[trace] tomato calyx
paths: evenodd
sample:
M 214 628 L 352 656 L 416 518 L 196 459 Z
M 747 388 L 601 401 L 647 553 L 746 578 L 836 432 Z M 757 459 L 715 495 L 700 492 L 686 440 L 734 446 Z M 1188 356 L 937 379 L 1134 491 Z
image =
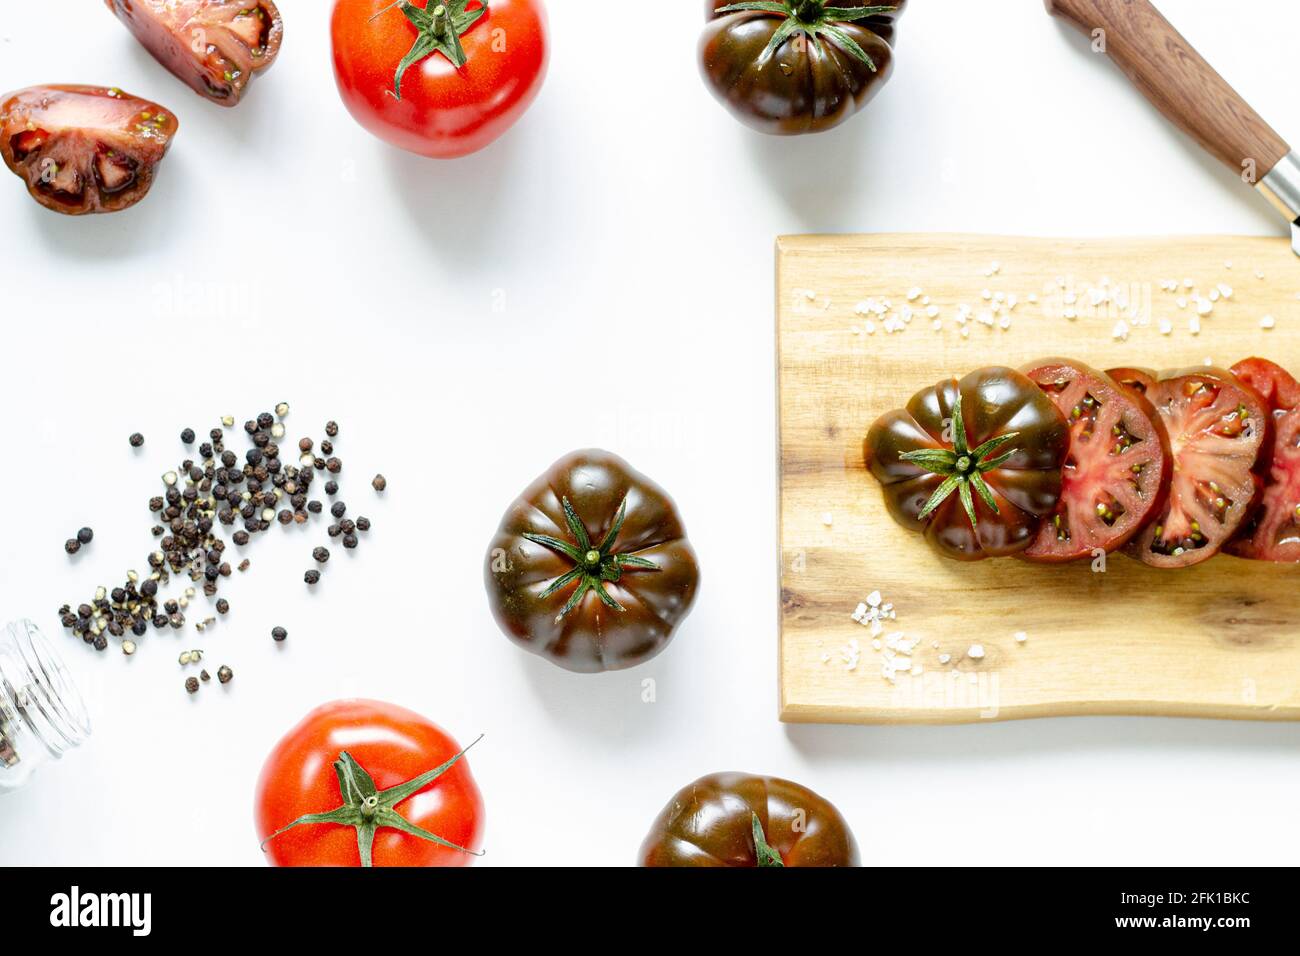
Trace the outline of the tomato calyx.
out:
M 991 438 L 973 450 L 969 448 L 962 412 L 960 390 L 953 405 L 951 422 L 953 449 L 929 448 L 900 453 L 900 459 L 944 478 L 917 517 L 923 521 L 956 491 L 973 528 L 978 528 L 972 490 L 994 514 L 1000 514 L 999 507 L 984 477 L 985 473 L 1001 467 L 1017 453 L 1016 449 L 994 456 L 994 452 L 1015 439 L 1019 433 L 1012 432 Z
M 445 847 L 475 856 L 483 855 L 452 843 L 410 822 L 395 809 L 397 805 L 414 795 L 454 766 L 482 738 L 481 736 L 440 766 L 403 783 L 382 791 L 378 790 L 371 775 L 346 751 L 341 752 L 333 765 L 338 781 L 343 804 L 332 811 L 305 814 L 268 836 L 260 845 L 264 851 L 267 843 L 296 826 L 307 824 L 331 824 L 355 827 L 357 834 L 358 846 L 362 867 L 372 867 L 372 849 L 376 831 L 381 828 L 391 828 Z
M 441 53 L 458 69 L 465 65 L 468 59 L 459 37 L 488 12 L 489 0 L 481 0 L 481 5 L 473 10 L 466 10 L 469 0 L 431 0 L 425 8 L 416 6 L 408 0 L 399 0 L 375 14 L 376 18 L 397 6 L 418 32 L 413 45 L 396 69 L 393 94 L 397 100 L 401 100 L 401 82 L 406 71 L 413 65 L 431 55 Z
M 526 532 L 521 535 L 528 540 L 558 552 L 574 562 L 574 567 L 554 580 L 538 597 L 543 600 L 576 581 L 578 586 L 557 616 L 556 621 L 560 620 L 576 607 L 589 592 L 594 592 L 604 605 L 619 612 L 626 609 L 606 591 L 606 584 L 620 581 L 624 569 L 632 568 L 659 572 L 660 567 L 648 559 L 627 553 L 614 553 L 613 548 L 626 518 L 627 496 L 623 498 L 612 526 L 599 544 L 594 545 L 584 524 L 574 510 L 566 496 L 561 499 L 568 528 L 577 546 L 549 535 Z
M 897 11 L 895 6 L 884 5 L 845 7 L 828 5 L 821 0 L 747 0 L 719 8 L 715 13 L 750 12 L 765 12 L 788 17 L 775 32 L 761 56 L 765 63 L 793 34 L 802 32 L 815 44 L 820 45 L 823 40 L 829 40 L 873 71 L 878 71 L 875 62 L 856 40 L 837 25 Z
M 759 817 L 756 812 L 751 812 L 752 824 L 752 831 L 756 852 L 756 867 L 784 867 L 785 865 L 778 851 L 767 842 Z

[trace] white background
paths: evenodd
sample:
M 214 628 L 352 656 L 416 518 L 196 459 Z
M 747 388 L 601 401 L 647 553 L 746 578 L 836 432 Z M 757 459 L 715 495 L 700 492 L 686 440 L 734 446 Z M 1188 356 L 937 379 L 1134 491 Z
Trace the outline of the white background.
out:
M 795 232 L 940 230 L 1057 235 L 1283 232 L 1269 208 L 1167 126 L 1112 67 L 1033 3 L 917 2 L 902 20 L 895 78 L 866 113 L 830 135 L 783 141 L 748 132 L 713 103 L 696 72 L 701 3 L 551 3 L 552 68 L 539 102 L 505 140 L 466 160 L 440 164 L 400 153 L 370 138 L 345 114 L 332 84 L 325 2 L 281 0 L 287 36 L 278 64 L 232 112 L 205 103 L 158 66 L 96 0 L 64 6 L 0 0 L 0 90 L 51 81 L 115 84 L 176 109 L 182 126 L 152 195 L 128 213 L 75 221 L 37 208 L 16 179 L 0 174 L 1 448 L 0 615 L 34 617 L 65 654 L 94 711 L 94 739 L 15 794 L 0 797 L 0 864 L 259 864 L 251 807 L 255 775 L 273 742 L 315 704 L 349 694 L 392 700 L 427 714 L 463 741 L 487 734 L 470 761 L 487 804 L 487 864 L 631 864 L 649 822 L 678 787 L 723 768 L 784 775 L 813 787 L 841 807 L 871 864 L 1294 863 L 1300 850 L 1300 726 L 1145 719 L 1067 719 L 956 727 L 785 727 L 776 720 L 776 577 L 772 270 L 774 236 Z M 511 646 L 489 618 L 481 581 L 481 554 L 506 504 L 558 455 L 591 444 L 615 449 L 674 493 L 704 568 L 699 602 L 668 651 L 641 669 L 601 677 L 573 676 Z M 210 635 L 149 634 L 135 658 L 95 653 L 64 635 L 53 612 L 141 565 L 151 546 L 145 502 L 180 456 L 181 427 L 205 431 L 224 413 L 243 419 L 283 399 L 291 402 L 290 439 L 340 420 L 345 499 L 376 522 L 362 550 L 337 553 L 315 595 L 300 580 L 324 527 L 274 534 L 249 551 L 254 567 L 223 590 L 233 611 Z M 1300 134 L 1291 70 L 1300 11 L 1291 3 L 1167 0 L 1166 14 L 1280 131 Z M 186 696 L 176 654 L 185 645 L 207 646 L 209 670 L 230 663 L 235 683 Z M 84 523 L 96 527 L 95 543 L 70 562 L 61 542 Z M 382 502 L 367 487 L 376 469 L 391 480 Z M 657 703 L 640 701 L 644 678 L 657 680 Z M 135 429 L 149 436 L 141 454 L 126 445 Z M 291 631 L 283 648 L 268 637 L 275 623 Z

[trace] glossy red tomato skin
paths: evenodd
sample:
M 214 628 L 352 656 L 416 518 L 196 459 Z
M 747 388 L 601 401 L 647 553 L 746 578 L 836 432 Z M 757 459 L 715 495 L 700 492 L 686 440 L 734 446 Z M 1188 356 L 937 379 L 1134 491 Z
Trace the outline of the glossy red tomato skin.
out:
M 344 749 L 371 775 L 379 791 L 395 786 L 435 768 L 462 750 L 460 745 L 435 724 L 405 708 L 377 701 L 353 699 L 331 702 L 315 709 L 277 743 L 264 765 L 255 791 L 255 825 L 261 841 L 303 814 L 333 810 L 342 802 L 333 763 Z M 484 823 L 484 804 L 465 757 L 423 790 L 397 806 L 397 811 L 411 822 L 469 851 L 481 849 Z M 360 866 L 355 828 L 345 826 L 304 824 L 284 832 L 266 845 L 267 860 L 277 866 Z M 390 829 L 379 829 L 373 844 L 373 862 L 376 867 L 450 867 L 471 865 L 475 857 Z
M 360 125 L 381 139 L 404 150 L 432 158 L 455 158 L 479 151 L 500 137 L 525 113 L 540 91 L 550 59 L 546 12 L 540 0 L 492 0 L 487 13 L 460 37 L 468 62 L 458 70 L 439 52 L 409 67 L 403 79 L 401 101 L 393 95 L 395 71 L 417 38 L 416 30 L 397 7 L 382 13 L 391 0 L 336 0 L 332 16 L 331 32 L 336 83 L 346 108 Z M 429 0 L 414 0 L 419 7 Z

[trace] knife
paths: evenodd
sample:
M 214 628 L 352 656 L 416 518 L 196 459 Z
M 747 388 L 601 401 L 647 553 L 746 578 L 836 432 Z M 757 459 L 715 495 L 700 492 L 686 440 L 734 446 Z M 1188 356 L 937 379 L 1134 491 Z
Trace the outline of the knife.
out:
M 1300 257 L 1300 157 L 1193 48 L 1148 0 L 1044 0 L 1048 12 L 1069 22 L 1093 39 L 1094 48 L 1107 54 L 1157 109 L 1169 120 L 1258 191 L 1291 222 L 1293 251 Z

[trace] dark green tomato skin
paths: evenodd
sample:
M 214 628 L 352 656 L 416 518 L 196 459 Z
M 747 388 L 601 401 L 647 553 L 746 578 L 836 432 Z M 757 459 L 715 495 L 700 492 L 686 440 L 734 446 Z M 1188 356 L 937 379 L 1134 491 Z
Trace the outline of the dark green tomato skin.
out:
M 735 0 L 707 0 L 706 15 L 709 19 L 700 43 L 701 72 L 714 96 L 742 123 L 765 134 L 792 135 L 820 132 L 834 128 L 862 109 L 883 87 L 892 73 L 895 24 L 907 1 L 896 0 L 896 10 L 856 22 L 836 24 L 862 47 L 877 66 L 875 72 L 827 38 L 814 41 L 801 31 L 794 34 L 765 62 L 763 54 L 770 40 L 787 17 L 765 12 L 746 11 L 720 14 L 715 12 Z M 846 3 L 827 5 L 860 6 L 868 4 Z
M 1069 431 L 1065 418 L 1038 386 L 1022 373 L 1006 367 L 989 367 L 972 372 L 961 380 L 949 379 L 915 394 L 905 408 L 889 412 L 873 423 L 863 444 L 866 467 L 881 484 L 887 509 L 898 525 L 920 533 L 941 555 L 962 561 L 1017 554 L 1030 546 L 1043 518 L 1052 512 L 1061 494 L 1063 465 L 1068 448 Z M 923 520 L 918 517 L 943 479 L 899 458 L 904 453 L 920 449 L 953 449 L 952 441 L 944 438 L 959 394 L 969 447 L 975 448 L 988 440 L 1014 431 L 1019 434 L 1004 450 L 1016 450 L 1007 462 L 984 475 L 999 508 L 997 514 L 975 495 L 977 528 L 973 528 L 956 492 Z
M 844 818 L 830 802 L 799 784 L 778 778 L 735 773 L 722 773 L 705 776 L 680 790 L 659 814 L 640 850 L 639 865 L 647 867 L 757 867 L 757 856 L 752 827 L 753 814 L 757 814 L 767 843 L 779 852 L 786 867 L 852 867 L 860 865 L 857 844 Z
M 485 557 L 485 584 L 493 616 L 507 637 L 525 649 L 573 672 L 590 673 L 627 668 L 643 663 L 662 651 L 692 607 L 699 581 L 697 560 L 673 501 L 665 491 L 614 454 L 599 450 L 584 450 L 561 458 L 518 497 L 505 514 Z M 613 525 L 621 503 L 627 501 L 626 518 L 612 550 L 651 560 L 660 570 L 625 568 L 619 581 L 606 583 L 607 592 L 624 610 L 611 609 L 592 591 L 561 618 L 557 617 L 578 586 L 575 582 L 544 598 L 540 596 L 549 584 L 573 568 L 574 563 L 559 552 L 523 537 L 526 532 L 572 541 L 561 502 L 566 496 L 594 543 L 602 540 Z

